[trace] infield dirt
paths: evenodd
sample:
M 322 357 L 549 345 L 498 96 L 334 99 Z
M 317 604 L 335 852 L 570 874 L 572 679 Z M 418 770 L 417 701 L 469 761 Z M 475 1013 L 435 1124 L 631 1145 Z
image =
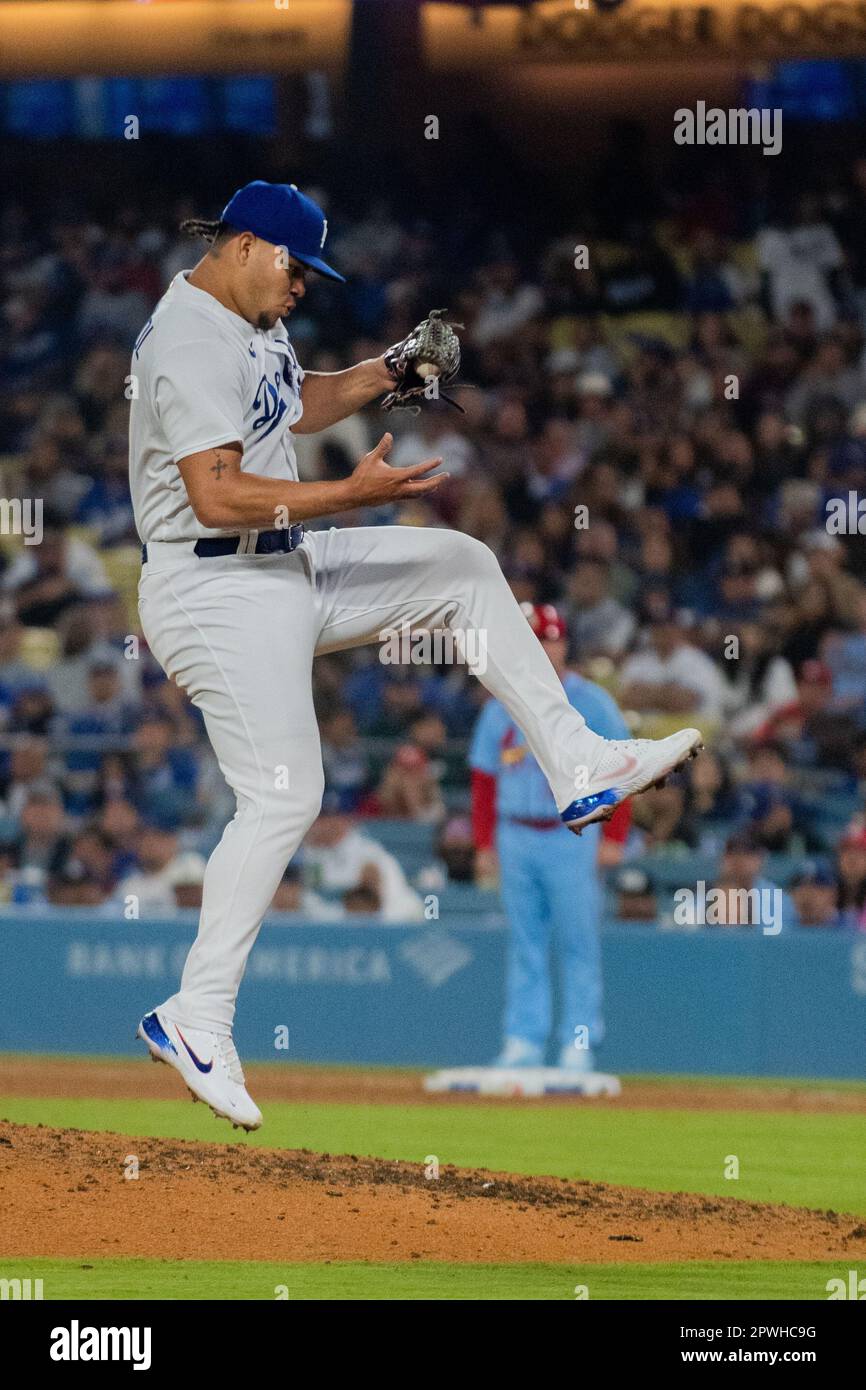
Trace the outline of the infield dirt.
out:
M 598 1183 L 442 1167 L 435 1180 L 420 1165 L 382 1159 L 252 1147 L 243 1142 L 216 1144 L 0 1123 L 0 1255 L 110 1256 L 250 1260 L 637 1262 L 696 1260 L 866 1260 L 866 1228 L 861 1217 L 695 1194 L 653 1192 Z M 619 1100 L 568 1101 L 578 1107 L 730 1109 L 844 1114 L 866 1111 L 866 1091 L 746 1082 L 722 1086 L 672 1080 L 628 1082 Z M 117 1060 L 35 1057 L 3 1057 L 0 1090 L 11 1096 L 176 1099 L 183 1093 L 170 1069 Z M 259 1101 L 474 1105 L 473 1097 L 425 1096 L 417 1073 L 340 1068 L 249 1066 L 249 1083 Z M 138 1178 L 126 1178 L 131 1154 L 137 1163 Z M 539 1100 L 520 1102 L 529 1109 L 551 1103 Z
M 594 1108 L 637 1109 L 743 1110 L 825 1114 L 866 1113 L 866 1089 L 808 1086 L 795 1083 L 771 1084 L 746 1080 L 729 1084 L 660 1078 L 648 1080 L 627 1080 L 619 1098 L 542 1097 L 520 1099 L 523 1107 L 570 1104 Z M 418 1072 L 370 1068 L 253 1064 L 244 1067 L 249 1088 L 259 1102 L 282 1101 L 360 1104 L 475 1105 L 478 1098 L 470 1094 L 424 1093 Z M 11 1096 L 72 1096 L 105 1099 L 177 1099 L 184 1091 L 176 1076 L 166 1066 L 142 1066 L 136 1060 L 6 1055 L 0 1061 L 0 1093 Z M 484 1105 L 513 1105 L 513 1100 L 484 1096 Z
M 866 1259 L 866 1226 L 859 1217 L 689 1194 L 656 1193 L 585 1181 L 517 1176 L 442 1166 L 438 1178 L 428 1178 L 422 1166 L 388 1160 L 145 1138 L 16 1124 L 0 1121 L 0 1256 L 109 1256 L 250 1260 L 337 1260 L 564 1261 L 783 1260 Z

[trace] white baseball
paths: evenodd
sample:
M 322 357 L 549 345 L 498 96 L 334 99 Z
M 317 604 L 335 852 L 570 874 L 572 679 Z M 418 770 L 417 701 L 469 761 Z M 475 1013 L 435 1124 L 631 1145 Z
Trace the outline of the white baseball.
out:
M 440 374 L 440 368 L 435 364 L 424 362 L 418 362 L 416 369 L 418 374 L 421 378 L 426 379 L 430 377 L 438 377 Z

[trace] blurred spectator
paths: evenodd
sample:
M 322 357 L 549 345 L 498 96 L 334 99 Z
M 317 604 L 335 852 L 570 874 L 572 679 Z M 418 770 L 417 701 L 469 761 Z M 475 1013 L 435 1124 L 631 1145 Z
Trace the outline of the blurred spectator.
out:
M 854 712 L 860 719 L 866 709 L 866 592 L 857 599 L 857 617 L 855 629 L 849 632 L 835 632 L 830 634 L 822 646 L 823 659 L 831 672 L 834 708 L 842 712 Z
M 833 628 L 854 628 L 859 620 L 861 603 L 864 590 L 863 585 L 847 571 L 845 550 L 839 538 L 823 529 L 808 531 L 803 538 L 794 576 L 795 584 L 801 576 L 789 620 L 793 630 L 785 653 L 795 661 L 816 656 L 820 639 Z
M 815 765 L 845 768 L 850 765 L 854 739 L 857 731 L 856 722 L 833 709 L 832 671 L 823 663 L 813 659 L 802 663 L 797 680 L 797 699 L 778 708 L 755 732 L 755 739 L 760 742 L 771 740 L 783 749 L 787 761 L 800 766 Z
M 816 328 L 821 331 L 831 328 L 836 321 L 837 309 L 834 291 L 834 275 L 843 265 L 843 253 L 832 227 L 821 218 L 817 201 L 813 196 L 802 195 L 788 224 L 768 227 L 759 233 L 756 246 L 759 266 L 766 276 L 769 301 L 775 318 L 786 321 L 792 308 L 806 304 L 812 312 Z
M 625 865 L 617 871 L 613 879 L 613 887 L 615 895 L 615 915 L 618 920 L 651 922 L 656 920 L 658 915 L 658 902 L 651 875 L 644 869 L 636 865 Z
M 288 866 L 278 887 L 271 905 L 273 911 L 285 913 L 298 913 L 309 919 L 316 921 L 331 921 L 340 920 L 343 915 L 342 907 L 337 903 L 328 901 L 305 886 L 303 880 L 303 872 L 301 864 L 296 859 Z
M 97 658 L 105 657 L 114 664 L 116 656 L 106 644 L 97 640 L 95 616 L 91 605 L 80 604 L 65 609 L 56 625 L 60 646 L 59 658 L 49 667 L 45 674 L 54 706 L 60 714 L 85 713 L 90 705 L 91 693 L 89 680 L 94 662 Z M 117 661 L 116 666 L 124 698 L 130 703 L 138 697 L 137 663 L 132 661 Z
M 424 711 L 423 689 L 418 667 L 382 666 L 385 676 L 381 686 L 381 699 L 380 712 L 367 726 L 367 731 L 375 737 L 401 737 L 407 735 L 410 724 Z
M 412 744 L 403 744 L 396 752 L 386 768 L 375 794 L 367 808 L 387 818 L 412 820 L 421 823 L 438 823 L 445 817 L 445 807 L 437 780 L 425 751 Z
M 15 699 L 7 718 L 7 729 L 12 734 L 28 734 L 36 736 L 44 736 L 55 730 L 55 713 L 46 678 L 33 672 L 29 678 L 20 682 Z
M 197 761 L 190 749 L 175 746 L 173 725 L 169 719 L 154 715 L 144 717 L 135 729 L 132 740 L 133 753 L 130 797 L 144 819 L 157 820 L 162 824 L 176 828 L 191 814 L 196 802 L 198 771 Z
M 799 424 L 804 424 L 817 405 L 831 396 L 849 412 L 866 396 L 866 382 L 859 368 L 849 365 L 844 345 L 839 336 L 829 335 L 820 341 L 813 357 L 807 364 L 797 383 L 788 394 L 785 404 L 788 417 Z
M 445 865 L 448 882 L 473 883 L 476 877 L 476 859 L 471 819 L 469 816 L 453 816 L 443 823 L 436 837 L 435 848 L 436 857 Z
M 145 295 L 128 284 L 129 258 L 118 245 L 105 245 L 94 259 L 88 288 L 81 302 L 77 317 L 77 325 L 82 338 L 93 339 L 100 336 L 131 348 L 149 313 L 150 305 Z
M 378 915 L 381 911 L 382 903 L 379 891 L 368 884 L 362 884 L 346 890 L 342 897 L 342 905 L 346 915 Z
M 765 852 L 754 832 L 750 830 L 741 830 L 730 836 L 726 844 L 718 876 L 713 887 L 722 894 L 721 902 L 714 910 L 715 922 L 708 921 L 707 925 L 763 927 L 774 928 L 775 922 L 763 919 L 765 903 L 774 906 L 774 896 L 778 891 L 773 883 L 763 875 Z
M 145 824 L 137 836 L 136 867 L 119 882 L 116 892 L 119 910 L 134 909 L 135 916 L 159 915 L 172 912 L 179 905 L 200 905 L 200 888 L 206 861 L 197 853 L 180 851 L 176 833 L 152 824 Z M 183 904 L 178 901 L 178 891 L 182 889 Z
M 547 421 L 534 441 L 526 475 L 526 492 L 537 513 L 543 505 L 562 501 L 566 496 L 569 485 L 580 473 L 586 461 L 586 456 L 576 446 L 573 428 L 564 420 L 555 418 Z
M 782 854 L 799 854 L 817 852 L 822 848 L 822 835 L 810 823 L 810 805 L 797 789 L 794 776 L 783 745 L 768 742 L 751 746 L 747 751 L 747 761 L 741 776 L 737 801 L 737 816 L 744 818 L 758 840 L 767 851 Z
M 180 909 L 200 909 L 202 904 L 202 893 L 206 860 L 201 856 L 192 852 L 179 855 L 169 875 L 169 880 L 173 891 L 175 906 Z
M 479 307 L 471 332 L 471 340 L 476 347 L 482 348 L 512 335 L 523 328 L 542 311 L 544 304 L 543 296 L 537 287 L 520 281 L 519 269 L 512 260 L 503 260 L 489 266 L 480 276 L 482 293 Z
M 412 743 L 422 749 L 430 761 L 431 767 L 437 778 L 441 778 L 444 771 L 447 754 L 447 729 L 442 716 L 432 710 L 418 716 L 411 725 L 409 732 Z
M 307 885 L 314 890 L 345 893 L 348 889 L 367 888 L 378 896 L 382 918 L 387 921 L 417 921 L 423 919 L 423 902 L 410 886 L 397 860 L 379 843 L 362 833 L 341 810 L 332 792 L 325 793 L 321 815 L 308 832 L 304 848 L 304 868 Z
M 681 775 L 674 775 L 668 778 L 665 786 L 651 788 L 634 803 L 633 818 L 634 828 L 642 832 L 644 852 L 659 852 L 692 848 L 695 844 L 695 833 L 686 813 L 687 798 L 685 780 Z
M 772 783 L 755 783 L 749 789 L 748 824 L 757 844 L 768 852 L 787 855 L 802 854 L 806 846 L 804 839 L 797 831 L 795 823 L 795 808 L 792 797 L 781 787 Z
M 40 544 L 25 547 L 12 562 L 2 579 L 2 587 L 13 600 L 20 621 L 27 626 L 50 626 L 68 606 L 80 600 L 105 590 L 109 587 L 103 566 L 96 552 L 85 541 L 67 536 L 58 517 L 45 513 L 43 517 L 43 536 Z
M 75 378 L 75 395 L 88 429 L 95 431 L 101 430 L 110 412 L 116 408 L 118 401 L 118 384 L 124 381 L 129 372 L 129 348 L 100 344 L 87 351 L 78 363 Z M 138 322 L 133 334 L 133 339 L 140 330 L 146 318 L 146 313 Z
M 105 433 L 101 437 L 92 462 L 94 476 L 78 502 L 76 518 L 81 524 L 94 528 L 98 533 L 101 546 L 117 545 L 125 541 L 135 544 L 137 540 L 129 491 L 128 426 L 125 407 L 110 415 Z
M 103 757 L 112 744 L 119 746 L 133 733 L 138 712 L 123 696 L 120 677 L 121 661 L 109 650 L 92 653 L 87 666 L 87 698 L 82 708 L 57 719 L 52 729 L 66 744 L 66 789 L 71 811 L 80 814 L 91 808 Z
M 87 486 L 86 475 L 73 469 L 72 464 L 78 460 L 81 469 L 86 468 L 86 460 L 76 458 L 76 451 L 70 451 L 56 438 L 43 429 L 44 409 L 37 429 L 29 441 L 29 446 L 23 456 L 19 485 L 22 498 L 38 499 L 45 509 L 56 517 L 68 517 L 74 514 L 79 500 Z
M 729 249 L 718 235 L 709 228 L 696 229 L 691 246 L 691 264 L 685 287 L 686 306 L 693 313 L 721 312 L 731 309 L 746 298 L 749 287 L 747 279 L 743 272 L 729 257 Z
M 358 733 L 356 722 L 352 711 L 347 708 L 339 708 L 325 714 L 321 720 L 322 757 L 326 783 L 341 794 L 341 803 L 348 809 L 356 810 L 369 783 L 370 777 L 369 759 Z
M 64 907 L 97 906 L 106 903 L 114 886 L 111 870 L 112 855 L 108 843 L 98 831 L 87 829 L 75 835 L 63 864 L 52 874 L 48 886 L 48 898 L 51 903 Z
M 795 876 L 788 889 L 794 905 L 793 925 L 806 928 L 821 927 L 838 927 L 843 925 L 843 916 L 838 907 L 838 887 L 835 877 L 829 869 L 817 866 L 809 866 Z
M 603 297 L 606 309 L 612 313 L 632 313 L 649 310 L 673 310 L 677 305 L 680 295 L 679 279 L 670 255 L 660 246 L 655 229 L 636 219 L 623 229 L 620 253 L 604 275 Z
M 8 754 L 8 758 L 3 760 L 6 765 L 0 775 L 0 795 L 2 799 L 2 814 L 13 819 L 18 819 L 25 804 L 31 787 L 36 783 L 43 785 L 51 781 L 49 765 L 50 744 L 48 738 L 28 735 L 23 735 L 14 740 Z
M 724 704 L 724 687 L 721 676 L 709 657 L 688 640 L 687 631 L 670 605 L 664 605 L 651 617 L 649 629 L 649 646 L 626 659 L 620 671 L 620 700 L 624 707 L 637 709 L 648 714 L 675 714 L 705 721 L 714 721 L 721 717 Z
M 838 879 L 838 905 L 843 923 L 847 926 L 858 926 L 866 902 L 866 829 L 855 826 L 846 831 L 838 846 L 836 868 Z
M 50 782 L 31 784 L 20 814 L 20 833 L 15 847 L 18 866 L 23 870 L 36 869 L 47 875 L 56 874 L 62 867 L 71 848 L 71 838 L 68 832 L 62 800 L 57 790 Z
M 737 818 L 739 803 L 729 766 L 716 752 L 707 748 L 685 771 L 685 800 L 684 821 L 687 828 L 687 842 L 693 844 L 706 841 L 721 831 L 723 827 Z
M 610 573 L 607 565 L 602 559 L 584 558 L 577 561 L 568 585 L 568 602 L 564 610 L 571 643 L 577 659 L 583 661 L 601 655 L 619 658 L 625 653 L 633 638 L 636 626 L 633 614 L 612 595 Z
M 20 689 L 34 678 L 35 672 L 33 666 L 26 661 L 22 654 L 22 641 L 24 630 L 18 620 L 14 606 L 8 598 L 0 602 L 0 700 L 4 704 L 11 704 Z
M 778 710 L 796 699 L 797 687 L 790 663 L 773 649 L 773 632 L 758 622 L 745 622 L 738 627 L 738 645 L 735 659 L 725 660 L 722 669 L 726 677 L 725 708 L 730 720 L 729 728 L 736 738 L 745 738 L 761 726 Z
M 112 847 L 105 835 L 92 826 L 81 831 L 74 836 L 69 853 L 63 867 L 63 875 L 73 883 L 86 883 L 97 888 L 99 895 L 94 901 L 104 901 L 109 895 L 114 886 L 113 857 Z
M 141 831 L 141 824 L 137 809 L 124 799 L 107 800 L 97 815 L 96 826 L 104 838 L 111 854 L 111 878 L 116 881 L 130 873 L 137 862 L 137 848 Z
M 632 605 L 640 583 L 639 576 L 643 571 L 643 557 L 637 568 L 638 572 L 625 562 L 620 553 L 620 540 L 616 527 L 606 520 L 594 519 L 589 528 L 577 530 L 575 548 L 577 558 L 597 559 L 606 563 L 610 581 L 610 591 L 614 598 L 628 607 Z M 669 538 L 664 531 L 655 526 L 642 540 L 642 545 L 650 546 L 656 540 L 660 546 L 655 552 L 655 560 L 662 570 L 661 578 L 665 588 L 673 565 L 673 553 Z M 658 559 L 662 549 L 665 553 L 665 560 Z

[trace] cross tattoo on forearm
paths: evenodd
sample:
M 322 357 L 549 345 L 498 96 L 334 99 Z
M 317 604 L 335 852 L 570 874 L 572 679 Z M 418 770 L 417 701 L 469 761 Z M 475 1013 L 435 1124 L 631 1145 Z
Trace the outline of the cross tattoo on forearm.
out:
M 214 473 L 219 480 L 222 471 L 229 466 L 222 460 L 220 455 L 217 453 L 217 462 L 211 467 L 210 471 Z

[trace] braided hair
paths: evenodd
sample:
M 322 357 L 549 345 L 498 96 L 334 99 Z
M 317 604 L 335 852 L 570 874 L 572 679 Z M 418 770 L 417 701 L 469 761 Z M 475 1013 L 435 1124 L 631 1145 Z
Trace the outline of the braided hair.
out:
M 213 248 L 219 241 L 233 234 L 234 230 L 229 224 L 219 219 L 209 220 L 197 218 L 187 218 L 180 223 L 180 231 L 192 236 L 200 236 Z

